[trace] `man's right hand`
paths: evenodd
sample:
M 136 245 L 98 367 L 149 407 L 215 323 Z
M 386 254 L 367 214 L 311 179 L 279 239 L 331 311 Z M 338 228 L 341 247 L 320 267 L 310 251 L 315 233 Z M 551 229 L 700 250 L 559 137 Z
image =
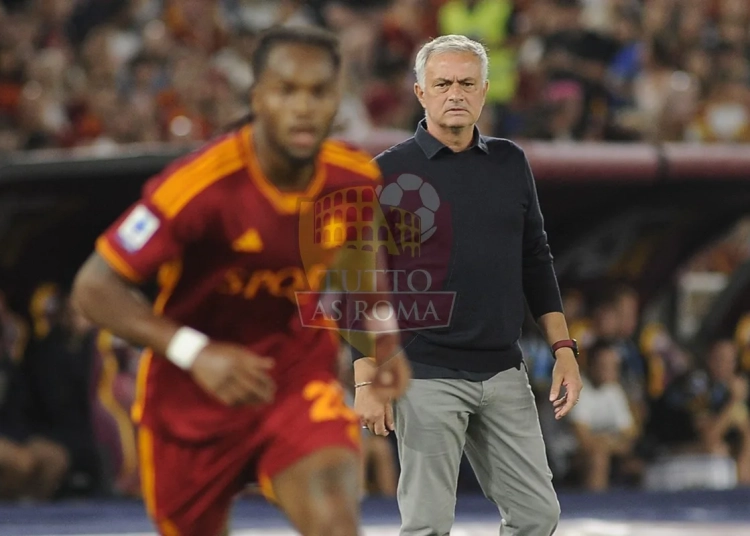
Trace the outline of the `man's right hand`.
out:
M 373 389 L 372 385 L 366 385 L 356 389 L 354 403 L 355 412 L 359 415 L 362 422 L 374 435 L 387 436 L 389 432 L 394 430 L 394 423 L 392 406 L 390 402 L 384 404 L 376 394 Z
M 221 343 L 210 343 L 199 353 L 190 370 L 192 376 L 198 385 L 224 403 L 231 406 L 271 403 L 275 393 L 275 384 L 268 372 L 274 365 L 274 359 L 260 357 L 240 346 Z

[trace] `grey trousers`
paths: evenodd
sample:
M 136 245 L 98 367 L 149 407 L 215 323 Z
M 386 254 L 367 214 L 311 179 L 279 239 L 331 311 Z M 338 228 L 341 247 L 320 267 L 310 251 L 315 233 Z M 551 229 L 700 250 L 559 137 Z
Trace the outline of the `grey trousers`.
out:
M 524 364 L 519 370 L 515 368 L 502 372 L 485 382 L 447 379 L 414 379 L 408 391 L 394 406 L 395 424 L 401 470 L 398 486 L 398 503 L 402 521 L 400 536 L 444 536 L 449 534 L 455 517 L 456 490 L 460 462 L 464 450 L 486 497 L 498 506 L 502 519 L 500 534 L 504 536 L 550 536 L 556 530 L 560 511 L 548 464 L 534 399 Z

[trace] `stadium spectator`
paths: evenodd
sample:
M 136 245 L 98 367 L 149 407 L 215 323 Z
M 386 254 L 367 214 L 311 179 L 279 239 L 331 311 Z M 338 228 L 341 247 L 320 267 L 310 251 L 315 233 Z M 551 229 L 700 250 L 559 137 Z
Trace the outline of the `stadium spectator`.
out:
M 36 340 L 44 340 L 54 328 L 58 326 L 62 318 L 64 310 L 64 299 L 60 290 L 56 284 L 47 282 L 37 286 L 31 296 L 29 306 L 29 313 L 32 319 L 33 331 L 33 338 Z
M 620 328 L 620 319 L 614 297 L 611 292 L 599 292 L 590 299 L 590 318 L 582 318 L 571 327 L 571 336 L 578 340 L 581 350 L 580 358 L 584 371 L 588 366 L 588 351 L 598 340 L 615 340 L 619 338 Z
M 18 365 L 12 359 L 3 336 L 5 326 L 0 324 L 0 354 L 0 500 L 17 499 L 22 497 L 29 484 L 34 468 L 34 459 L 29 449 L 20 444 L 19 435 L 23 437 L 22 424 L 17 417 L 21 406 L 19 397 L 22 393 L 23 388 L 18 385 L 19 381 Z
M 91 387 L 94 392 L 92 414 L 93 430 L 98 449 L 102 457 L 101 461 L 103 485 L 112 490 L 115 494 L 129 496 L 140 496 L 140 486 L 136 439 L 136 430 L 130 416 L 130 410 L 135 400 L 137 367 L 140 361 L 140 354 L 138 350 L 105 330 L 98 330 L 93 336 L 95 343 Z
M 744 79 L 727 74 L 720 79 L 714 82 L 710 88 L 707 97 L 687 128 L 686 137 L 690 141 L 711 142 L 745 143 L 750 142 L 750 91 L 747 86 L 747 74 Z
M 692 357 L 679 346 L 664 325 L 657 323 L 650 323 L 644 327 L 639 338 L 641 352 L 647 364 L 648 374 L 648 397 L 651 402 L 655 402 L 661 398 L 669 385 L 688 371 L 693 366 Z
M 63 298 L 59 322 L 53 323 L 45 336 L 35 343 L 24 360 L 23 369 L 29 396 L 29 425 L 35 434 L 64 448 L 67 468 L 65 491 L 77 493 L 93 493 L 98 491 L 101 484 L 99 453 L 95 443 L 92 419 L 92 388 L 91 375 L 95 332 L 85 318 Z
M 21 316 L 12 311 L 8 306 L 4 293 L 0 289 L 0 339 L 6 354 L 13 362 L 18 363 L 22 360 L 27 346 L 29 335 L 28 326 Z
M 750 374 L 750 313 L 745 313 L 740 318 L 735 329 L 735 342 L 739 350 L 739 362 L 740 370 L 747 375 Z
M 413 74 L 406 68 L 419 44 L 439 33 L 463 33 L 483 39 L 492 55 L 489 103 L 498 112 L 496 131 L 507 135 L 559 140 L 694 140 L 706 142 L 747 140 L 747 83 L 750 75 L 747 3 L 740 0 L 660 2 L 585 0 L 314 0 L 266 0 L 65 2 L 61 0 L 6 1 L 7 12 L 0 14 L 0 150 L 160 141 L 191 142 L 203 139 L 244 113 L 239 107 L 252 79 L 246 58 L 256 32 L 274 24 L 322 24 L 339 33 L 345 55 L 349 116 L 340 122 L 340 131 L 351 133 L 357 129 L 346 127 L 365 117 L 376 126 L 413 130 L 417 118 L 401 93 L 413 83 Z M 186 93 L 179 73 L 170 68 L 187 56 L 197 61 L 191 72 L 217 71 L 214 85 Z
M 591 319 L 581 319 L 571 327 L 572 336 L 577 338 L 582 349 L 581 357 L 584 367 L 588 367 L 588 349 L 600 341 L 609 341 L 616 345 L 621 364 L 620 379 L 634 414 L 639 423 L 645 422 L 647 415 L 647 373 L 646 364 L 636 340 L 639 323 L 639 303 L 637 293 L 627 285 L 608 284 L 597 293 L 591 303 Z
M 609 80 L 614 99 L 614 105 L 620 110 L 634 107 L 633 82 L 641 71 L 644 48 L 642 40 L 643 36 L 640 10 L 633 7 L 632 3 L 627 3 L 617 9 L 612 35 L 620 46 L 609 67 Z
M 488 48 L 489 66 L 488 79 L 490 83 L 486 98 L 486 109 L 485 114 L 490 113 L 487 122 L 491 128 L 484 127 L 483 131 L 499 136 L 508 136 L 507 117 L 518 87 L 517 52 L 516 28 L 517 12 L 513 0 L 450 0 L 442 5 L 437 13 L 438 29 L 442 35 L 453 34 L 463 35 L 483 43 Z
M 677 140 L 681 138 L 683 130 L 689 120 L 695 106 L 697 82 L 694 78 L 680 69 L 679 44 L 673 41 L 670 34 L 665 33 L 652 37 L 645 54 L 643 69 L 634 82 L 634 91 L 635 103 L 639 116 L 638 127 L 644 139 L 651 141 L 668 140 Z
M 63 446 L 33 433 L 33 428 L 28 418 L 29 405 L 33 400 L 29 392 L 23 369 L 23 364 L 12 358 L 3 339 L 3 325 L 0 325 L 0 500 L 11 500 L 28 499 L 45 500 L 50 499 L 57 493 L 68 467 L 68 458 Z
M 599 295 L 597 304 L 592 309 L 592 328 L 595 339 L 613 339 L 617 338 L 620 332 L 620 318 L 618 313 L 617 306 L 612 296 L 603 295 Z
M 570 414 L 579 447 L 578 453 L 582 461 L 584 487 L 591 491 L 603 491 L 608 488 L 614 459 L 623 459 L 631 456 L 634 443 L 639 435 L 639 430 L 630 409 L 628 401 L 620 381 L 621 357 L 616 344 L 600 341 L 589 349 L 588 372 L 584 379 L 584 385 L 579 402 Z
M 618 329 L 616 337 L 619 352 L 622 358 L 621 381 L 629 400 L 636 419 L 641 426 L 646 421 L 648 413 L 648 395 L 647 390 L 648 372 L 644 358 L 637 343 L 636 337 L 640 322 L 639 311 L 639 296 L 633 288 L 626 286 L 617 286 L 614 292 L 614 303 L 618 318 Z
M 737 461 L 738 483 L 750 484 L 750 417 L 748 413 L 748 383 L 746 377 L 737 373 L 738 350 L 732 340 L 719 340 L 712 345 L 704 368 L 691 371 L 671 384 L 658 407 L 654 421 L 658 423 L 670 422 L 670 426 L 654 425 L 654 431 L 661 443 L 670 447 L 673 452 L 706 452 L 716 455 L 733 457 Z

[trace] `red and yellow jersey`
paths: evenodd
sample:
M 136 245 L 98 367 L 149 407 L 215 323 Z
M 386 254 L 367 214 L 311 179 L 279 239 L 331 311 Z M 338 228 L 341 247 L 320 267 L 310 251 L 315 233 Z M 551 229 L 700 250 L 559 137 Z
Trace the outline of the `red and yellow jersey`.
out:
M 258 355 L 276 358 L 274 375 L 280 390 L 308 372 L 335 367 L 337 347 L 333 331 L 305 327 L 300 319 L 313 316 L 303 310 L 316 305 L 317 299 L 297 299 L 297 291 L 316 291 L 333 257 L 331 245 L 322 240 L 314 212 L 353 191 L 371 198 L 381 178 L 380 171 L 369 155 L 341 142 L 327 141 L 318 156 L 315 175 L 303 193 L 279 191 L 263 174 L 253 149 L 251 126 L 213 141 L 197 152 L 179 160 L 145 185 L 142 198 L 98 239 L 96 249 L 116 272 L 136 284 L 156 277 L 161 291 L 154 304 L 156 312 L 205 333 L 214 340 L 245 345 Z M 139 382 L 140 393 L 134 409 L 134 418 L 148 420 L 150 426 L 164 425 L 179 437 L 206 436 L 200 429 L 215 430 L 231 425 L 225 417 L 244 410 L 227 409 L 201 390 L 188 374 L 162 358 L 147 360 Z

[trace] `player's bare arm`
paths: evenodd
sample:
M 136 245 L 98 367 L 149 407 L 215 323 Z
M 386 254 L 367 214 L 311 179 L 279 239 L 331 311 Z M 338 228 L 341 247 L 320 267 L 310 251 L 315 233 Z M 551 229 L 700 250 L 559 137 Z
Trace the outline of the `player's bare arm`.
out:
M 72 297 L 74 303 L 91 321 L 136 345 L 151 348 L 155 355 L 168 355 L 182 327 L 166 317 L 156 315 L 146 299 L 136 286 L 121 277 L 98 253 L 94 253 L 81 268 L 75 280 Z M 256 356 L 241 346 L 207 341 L 187 369 L 200 386 L 226 404 L 231 405 L 269 403 L 274 394 L 274 384 L 267 371 L 273 366 L 273 360 Z

